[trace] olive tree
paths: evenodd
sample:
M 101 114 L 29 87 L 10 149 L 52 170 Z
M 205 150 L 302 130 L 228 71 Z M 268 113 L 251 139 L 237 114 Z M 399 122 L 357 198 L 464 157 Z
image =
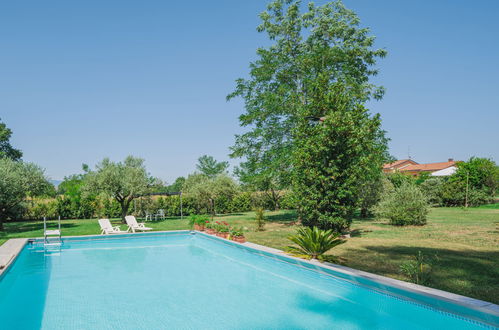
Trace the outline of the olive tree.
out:
M 0 158 L 0 230 L 3 230 L 3 221 L 11 215 L 13 211 L 23 203 L 27 197 L 32 197 L 44 193 L 50 184 L 44 174 L 44 172 L 38 165 L 13 160 L 9 158 Z
M 196 173 L 189 175 L 184 184 L 184 192 L 195 199 L 197 206 L 197 212 L 204 208 L 210 212 L 214 216 L 216 212 L 216 200 L 223 198 L 230 200 L 238 193 L 239 189 L 238 185 L 232 178 L 225 174 L 220 174 L 215 177 L 211 178 L 199 173 Z
M 114 198 L 119 204 L 121 208 L 121 215 L 124 222 L 132 201 L 137 197 L 141 195 L 149 192 L 149 188 L 153 185 L 155 180 L 149 176 L 144 165 L 144 159 L 129 156 L 122 162 L 113 162 L 107 157 L 97 165 L 95 171 L 90 171 L 85 177 L 85 189 L 87 193 L 95 193 L 102 194 L 110 198 Z

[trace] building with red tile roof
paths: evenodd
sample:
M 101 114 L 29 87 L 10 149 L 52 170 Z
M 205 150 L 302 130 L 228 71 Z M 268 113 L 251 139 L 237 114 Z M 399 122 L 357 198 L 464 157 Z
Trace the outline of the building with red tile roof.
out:
M 429 163 L 425 164 L 420 164 L 410 159 L 403 159 L 405 160 L 400 160 L 390 163 L 383 165 L 383 172 L 388 173 L 398 171 L 405 174 L 416 176 L 423 172 L 427 172 L 431 173 L 439 171 L 453 167 L 455 167 L 456 163 L 453 159 L 450 159 L 446 162 Z
M 403 160 L 398 160 L 391 163 L 384 164 L 383 168 L 383 172 L 388 173 L 393 172 L 397 170 L 401 170 L 406 167 L 412 165 L 417 165 L 418 163 L 410 159 L 401 159 Z

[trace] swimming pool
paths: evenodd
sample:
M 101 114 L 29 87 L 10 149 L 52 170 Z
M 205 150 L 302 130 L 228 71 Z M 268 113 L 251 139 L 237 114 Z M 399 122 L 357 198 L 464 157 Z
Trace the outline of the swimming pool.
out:
M 406 298 L 395 290 L 384 293 L 366 284 L 354 283 L 330 271 L 293 259 L 262 252 L 200 233 L 176 232 L 113 237 L 74 238 L 65 240 L 60 251 L 46 252 L 42 244 L 27 244 L 12 266 L 0 279 L 0 329 L 264 329 L 471 329 L 488 327 L 478 320 L 484 315 L 455 306 L 447 305 L 446 312 L 433 308 L 431 299 L 427 298 L 419 303 L 413 293 Z M 497 316 L 489 316 L 488 326 L 497 320 Z M 452 314 L 453 307 L 460 315 Z M 462 315 L 470 312 L 470 318 Z

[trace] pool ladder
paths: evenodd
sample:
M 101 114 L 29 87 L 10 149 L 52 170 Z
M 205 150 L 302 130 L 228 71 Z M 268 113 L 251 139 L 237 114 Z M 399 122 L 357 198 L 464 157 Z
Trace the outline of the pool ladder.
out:
M 45 247 L 50 246 L 59 246 L 62 244 L 61 231 L 61 224 L 60 222 L 61 220 L 59 215 L 58 220 L 58 229 L 54 230 L 48 230 L 47 228 L 46 217 L 44 217 L 44 245 Z

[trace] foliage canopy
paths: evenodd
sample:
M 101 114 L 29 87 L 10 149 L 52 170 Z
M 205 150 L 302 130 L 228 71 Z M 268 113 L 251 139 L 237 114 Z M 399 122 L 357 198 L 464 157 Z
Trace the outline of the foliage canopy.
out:
M 235 91 L 228 98 L 242 97 L 245 103 L 245 111 L 239 118 L 241 126 L 248 128 L 247 132 L 237 136 L 232 151 L 231 157 L 245 157 L 239 172 L 243 182 L 257 183 L 277 188 L 292 185 L 296 193 L 300 218 L 305 225 L 342 230 L 348 227 L 352 214 L 360 199 L 359 188 L 370 180 L 379 180 L 381 167 L 386 157 L 386 140 L 380 126 L 379 115 L 371 116 L 362 104 L 371 99 L 380 99 L 384 92 L 383 88 L 370 83 L 368 79 L 377 74 L 376 60 L 386 55 L 386 50 L 373 48 L 375 38 L 369 34 L 369 29 L 360 27 L 360 19 L 339 1 L 330 2 L 322 6 L 309 3 L 305 11 L 301 13 L 301 2 L 290 0 L 274 0 L 260 16 L 262 22 L 257 31 L 266 33 L 272 43 L 269 47 L 257 49 L 257 60 L 250 65 L 249 79 L 237 79 Z M 320 118 L 325 122 L 314 126 L 309 122 Z
M 319 7 L 310 2 L 305 13 L 300 12 L 301 1 L 275 0 L 268 5 L 267 11 L 260 14 L 262 22 L 258 28 L 258 32 L 265 32 L 272 42 L 271 46 L 257 49 L 257 60 L 250 64 L 249 79 L 237 79 L 235 91 L 229 95 L 228 99 L 239 97 L 244 99 L 246 111 L 239 118 L 241 126 L 249 128 L 246 133 L 237 136 L 232 151 L 231 157 L 244 157 L 243 166 L 246 178 L 263 177 L 265 181 L 280 185 L 290 184 L 291 159 L 295 145 L 294 130 L 305 116 L 321 117 L 329 113 L 330 107 L 318 103 L 316 99 L 323 99 L 322 93 L 337 84 L 343 85 L 354 103 L 367 101 L 372 98 L 380 99 L 384 92 L 382 88 L 369 83 L 369 77 L 378 74 L 374 66 L 377 58 L 385 56 L 386 51 L 382 49 L 372 49 L 374 37 L 370 36 L 368 28 L 359 28 L 359 18 L 339 1 L 331 2 Z
M 216 161 L 212 156 L 204 155 L 198 158 L 198 163 L 196 166 L 199 171 L 203 174 L 210 178 L 212 178 L 218 175 L 226 172 L 229 166 L 229 163 L 225 161 L 221 162 Z
M 45 192 L 50 184 L 47 180 L 42 169 L 35 164 L 16 161 L 9 158 L 0 158 L 0 230 L 3 230 L 3 220 L 10 216 L 12 212 L 24 202 L 27 197 L 33 197 Z
M 1 122 L 0 123 L 0 158 L 9 158 L 13 160 L 20 160 L 22 156 L 22 152 L 19 150 L 14 148 L 10 143 L 10 138 L 12 134 L 12 130 L 8 128 L 5 123 Z
M 110 159 L 106 158 L 96 166 L 96 170 L 88 173 L 85 178 L 85 188 L 87 193 L 102 194 L 115 199 L 119 204 L 121 208 L 121 214 L 123 221 L 134 198 L 149 192 L 149 188 L 154 184 L 156 180 L 150 177 L 146 170 L 143 159 L 129 156 L 122 162 L 112 162 Z

